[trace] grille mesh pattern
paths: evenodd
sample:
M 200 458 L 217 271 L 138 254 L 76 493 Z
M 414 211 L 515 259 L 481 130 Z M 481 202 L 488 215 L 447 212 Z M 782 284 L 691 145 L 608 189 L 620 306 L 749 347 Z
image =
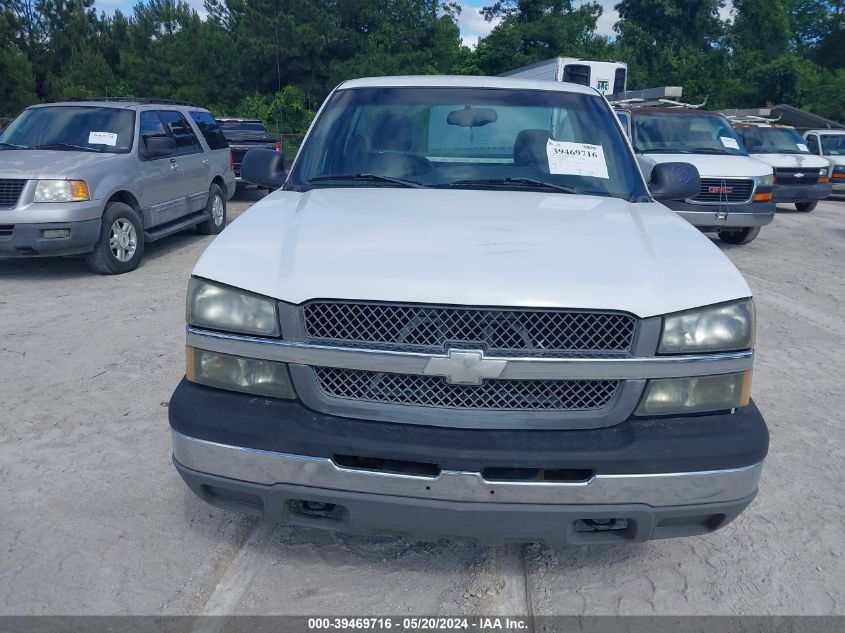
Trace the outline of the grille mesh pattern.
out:
M 595 410 L 608 406 L 620 382 L 613 380 L 488 380 L 478 386 L 449 384 L 439 377 L 387 373 L 319 367 L 313 368 L 320 389 L 326 396 L 378 403 L 462 409 L 498 410 L 509 411 L 517 410 L 546 411 L 550 410 L 571 411 Z
M 14 208 L 17 204 L 27 180 L 13 179 L 0 179 L 0 208 Z
M 454 346 L 482 346 L 489 355 L 509 356 L 539 356 L 624 355 L 630 351 L 636 320 L 629 315 L 610 313 L 560 311 L 538 311 L 328 302 L 313 302 L 304 306 L 305 336 L 311 342 L 342 342 L 347 345 L 385 348 L 424 352 L 442 352 L 448 342 Z
M 692 199 L 701 202 L 747 202 L 751 197 L 753 186 L 753 181 L 749 179 L 744 179 L 740 180 L 734 179 L 706 178 L 701 178 L 701 186 L 699 195 Z M 724 187 L 730 189 L 730 191 L 719 191 Z

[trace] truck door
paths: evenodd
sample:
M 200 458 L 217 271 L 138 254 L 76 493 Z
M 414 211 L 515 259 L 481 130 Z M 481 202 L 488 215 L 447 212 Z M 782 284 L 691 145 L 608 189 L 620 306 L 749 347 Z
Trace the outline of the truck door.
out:
M 159 115 L 176 143 L 176 152 L 180 164 L 182 179 L 182 193 L 186 201 L 185 206 L 187 214 L 204 209 L 206 205 L 210 183 L 210 166 L 209 161 L 198 139 L 187 120 L 178 110 L 161 110 Z

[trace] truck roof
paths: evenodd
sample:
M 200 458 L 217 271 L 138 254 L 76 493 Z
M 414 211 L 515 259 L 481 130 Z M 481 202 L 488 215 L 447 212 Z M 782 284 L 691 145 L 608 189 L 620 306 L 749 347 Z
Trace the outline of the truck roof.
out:
M 845 135 L 845 130 L 839 129 L 812 129 L 807 131 L 804 133 L 810 134 L 810 133 L 814 134 L 835 135 Z
M 631 113 L 633 116 L 651 114 L 684 115 L 692 115 L 701 114 L 723 116 L 720 112 L 699 109 L 697 108 L 689 108 L 652 106 L 639 106 L 627 107 L 620 105 L 617 109 L 625 110 Z
M 506 77 L 466 76 L 436 75 L 424 75 L 422 76 L 400 76 L 363 78 L 346 81 L 339 85 L 338 89 L 349 89 L 379 87 L 444 87 L 467 88 L 490 88 L 553 91 L 594 95 L 599 95 L 595 89 L 579 84 L 564 82 L 557 82 L 546 80 L 530 80 Z

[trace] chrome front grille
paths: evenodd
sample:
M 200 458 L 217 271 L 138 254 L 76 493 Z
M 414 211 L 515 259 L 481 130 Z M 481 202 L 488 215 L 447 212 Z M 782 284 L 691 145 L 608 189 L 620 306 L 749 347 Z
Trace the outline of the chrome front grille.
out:
M 751 198 L 754 186 L 754 181 L 750 179 L 706 178 L 700 178 L 700 193 L 692 199 L 697 202 L 714 203 L 724 202 L 733 203 L 742 203 L 749 202 Z
M 637 320 L 628 314 L 604 312 L 583 312 L 567 310 L 538 310 L 452 307 L 441 306 L 341 302 L 310 302 L 303 307 L 304 333 L 307 342 L 428 353 L 442 353 L 448 347 L 466 347 L 484 350 L 488 356 L 580 357 L 623 356 L 630 353 Z
M 8 209 L 12 209 L 17 206 L 20 196 L 27 181 L 20 179 L 0 179 L 0 208 Z
M 374 403 L 454 409 L 465 409 L 495 411 L 594 411 L 608 406 L 619 387 L 619 380 L 488 380 L 479 385 L 453 385 L 438 377 L 319 367 L 313 367 L 318 387 L 325 396 Z

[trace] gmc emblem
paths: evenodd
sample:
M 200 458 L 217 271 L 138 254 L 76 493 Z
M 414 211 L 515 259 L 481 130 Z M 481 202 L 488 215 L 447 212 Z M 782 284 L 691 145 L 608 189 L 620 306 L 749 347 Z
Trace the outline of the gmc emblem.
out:
M 729 194 L 733 192 L 733 186 L 708 186 L 708 193 L 714 194 L 715 193 L 720 193 Z

